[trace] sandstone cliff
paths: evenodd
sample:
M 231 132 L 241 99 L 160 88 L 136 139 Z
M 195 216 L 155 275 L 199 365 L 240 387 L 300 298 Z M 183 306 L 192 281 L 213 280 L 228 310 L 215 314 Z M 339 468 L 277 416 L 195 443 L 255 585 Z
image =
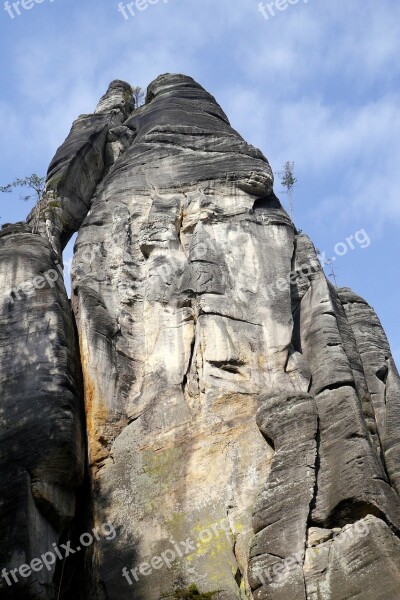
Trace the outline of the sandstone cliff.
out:
M 400 381 L 384 331 L 372 308 L 349 289 L 334 289 L 326 279 L 310 239 L 298 233 L 273 191 L 273 174 L 266 158 L 234 131 L 216 100 L 190 77 L 163 74 L 149 86 L 145 106 L 134 109 L 128 83 L 113 81 L 93 115 L 80 115 L 49 167 L 45 195 L 23 224 L 5 227 L 0 234 L 1 326 L 1 424 L 0 567 L 11 571 L 81 534 L 108 522 L 116 535 L 96 537 L 77 561 L 73 555 L 16 581 L 0 578 L 0 598 L 72 598 L 110 600 L 177 598 L 296 600 L 400 600 Z M 60 273 L 63 248 L 76 230 L 71 306 Z

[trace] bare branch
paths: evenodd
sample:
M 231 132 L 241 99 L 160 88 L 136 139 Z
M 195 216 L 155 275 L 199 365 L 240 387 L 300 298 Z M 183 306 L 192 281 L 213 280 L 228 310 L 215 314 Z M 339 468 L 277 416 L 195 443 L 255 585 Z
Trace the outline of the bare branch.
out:
M 4 186 L 0 186 L 0 192 L 6 193 L 10 193 L 15 188 L 27 188 L 33 191 L 33 193 L 27 194 L 20 197 L 25 201 L 27 201 L 31 199 L 36 197 L 38 202 L 42 197 L 44 192 L 45 182 L 45 177 L 41 177 L 35 174 L 33 174 L 24 178 L 17 178 L 12 182 Z
M 143 89 L 139 86 L 136 86 L 132 88 L 132 95 L 134 99 L 135 103 L 135 107 L 138 108 L 142 105 L 143 105 L 145 97 L 145 93 Z

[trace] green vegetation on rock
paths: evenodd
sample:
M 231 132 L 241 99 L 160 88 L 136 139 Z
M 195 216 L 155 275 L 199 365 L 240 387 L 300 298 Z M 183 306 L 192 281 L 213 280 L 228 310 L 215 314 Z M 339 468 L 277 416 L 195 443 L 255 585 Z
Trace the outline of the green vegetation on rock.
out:
M 177 600 L 208 600 L 214 597 L 219 591 L 200 592 L 195 584 L 191 584 L 188 588 L 184 589 L 177 589 L 174 594 L 174 598 Z

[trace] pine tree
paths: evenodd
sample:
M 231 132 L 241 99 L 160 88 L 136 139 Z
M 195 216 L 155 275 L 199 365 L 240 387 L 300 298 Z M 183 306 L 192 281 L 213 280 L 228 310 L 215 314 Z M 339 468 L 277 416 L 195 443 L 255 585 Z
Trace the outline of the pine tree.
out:
M 291 221 L 293 221 L 293 188 L 297 182 L 297 179 L 294 175 L 294 161 L 285 161 L 283 170 L 278 172 L 281 178 L 281 184 L 285 189 L 288 195 L 289 203 L 289 212 Z

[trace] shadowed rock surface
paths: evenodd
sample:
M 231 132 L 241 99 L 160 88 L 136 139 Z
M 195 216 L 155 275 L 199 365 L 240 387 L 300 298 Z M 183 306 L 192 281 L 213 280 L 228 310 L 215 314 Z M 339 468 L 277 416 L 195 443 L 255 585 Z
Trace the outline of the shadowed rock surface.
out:
M 0 568 L 17 568 L 53 549 L 52 544 L 62 541 L 75 514 L 76 491 L 82 482 L 85 458 L 82 425 L 82 387 L 78 349 L 72 314 L 62 278 L 55 263 L 56 259 L 48 241 L 39 235 L 34 235 L 29 227 L 21 225 L 7 227 L 0 231 L 0 337 L 0 392 L 1 396 L 0 421 L 0 461 L 1 469 L 0 492 Z M 18 574 L 16 583 L 10 575 L 11 587 L 4 577 L 0 578 L 0 598 L 54 598 L 56 563 L 26 578 Z M 39 286 L 36 290 L 32 284 L 36 277 Z
M 67 522 L 88 528 L 111 522 L 117 533 L 114 540 L 99 536 L 86 552 L 83 570 L 75 569 L 82 600 L 155 600 L 178 597 L 192 585 L 218 599 L 297 600 L 400 599 L 400 433 L 400 381 L 385 334 L 372 308 L 349 289 L 335 290 L 325 277 L 311 241 L 298 233 L 273 191 L 273 174 L 266 158 L 234 131 L 214 98 L 190 77 L 164 74 L 150 84 L 145 105 L 135 110 L 128 83 L 113 81 L 93 115 L 80 116 L 49 167 L 46 192 L 25 225 L 10 226 L 0 235 L 0 278 L 4 292 L 0 351 L 9 358 L 1 361 L 3 477 L 0 522 L 6 541 L 2 564 L 10 568 L 42 554 L 64 534 Z M 10 290 L 47 269 L 56 269 L 61 252 L 74 232 L 79 231 L 75 247 L 72 282 L 72 303 L 80 351 L 76 349 L 74 323 L 61 279 L 10 305 Z M 54 600 L 56 587 L 67 593 L 57 567 L 41 581 L 29 583 L 24 597 Z M 80 414 L 85 407 L 90 489 L 83 492 L 86 508 L 75 509 L 74 498 L 82 479 L 84 458 Z M 29 332 L 39 330 L 33 354 L 30 349 Z M 12 537 L 8 515 L 12 513 L 18 536 Z M 21 440 L 33 435 L 27 457 Z M 18 382 L 7 383 L 15 370 L 21 374 Z M 9 478 L 17 478 L 11 494 Z M 13 411 L 23 418 L 13 423 Z

